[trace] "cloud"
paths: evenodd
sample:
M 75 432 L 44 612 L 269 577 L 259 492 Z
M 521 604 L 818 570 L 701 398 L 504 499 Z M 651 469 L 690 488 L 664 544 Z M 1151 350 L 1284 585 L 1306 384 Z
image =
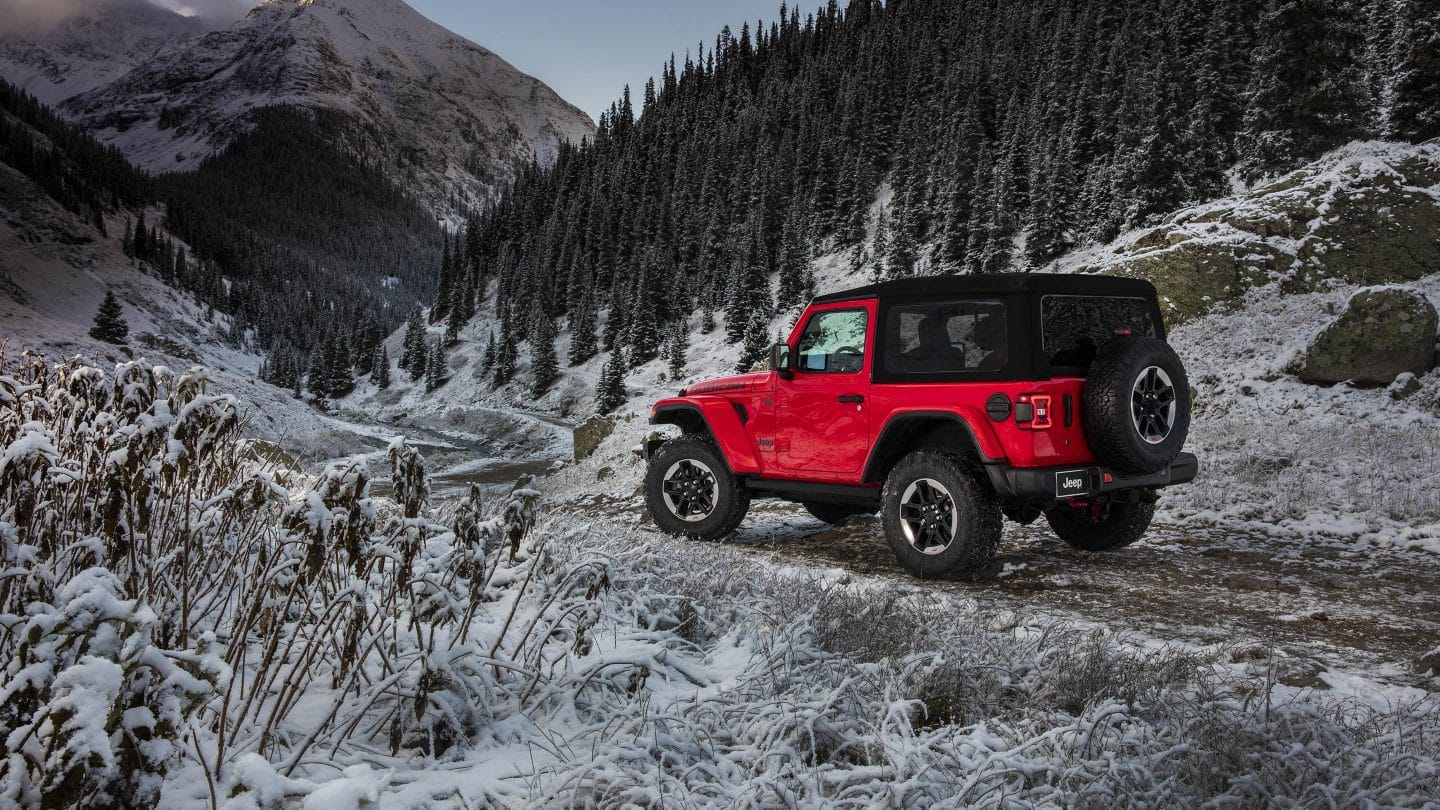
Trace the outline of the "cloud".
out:
M 94 9 L 98 5 L 123 0 L 0 0 L 0 20 L 4 20 L 4 28 L 19 32 L 31 32 L 51 29 L 73 16 Z M 257 4 L 259 0 L 145 0 L 155 5 L 189 16 L 197 16 L 223 23 L 236 21 Z
M 195 16 L 227 22 L 237 20 L 252 8 L 258 4 L 257 0 L 150 0 L 157 5 L 187 16 Z
M 84 8 L 87 4 L 86 0 L 0 0 L 0 19 L 5 19 L 8 27 L 12 26 L 17 30 L 45 29 L 56 25 Z

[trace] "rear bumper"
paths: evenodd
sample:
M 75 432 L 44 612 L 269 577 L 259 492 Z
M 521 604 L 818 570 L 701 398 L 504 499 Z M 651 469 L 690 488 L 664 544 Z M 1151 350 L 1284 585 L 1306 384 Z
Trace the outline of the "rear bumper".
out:
M 986 464 L 985 468 L 993 488 L 1002 500 L 1041 503 L 1051 503 L 1064 500 L 1083 499 L 1120 491 L 1155 489 L 1193 481 L 1198 472 L 1198 459 L 1194 454 L 1181 452 L 1169 468 L 1150 475 L 1125 476 L 1107 468 L 1096 466 L 1077 467 L 1017 468 L 1002 464 Z

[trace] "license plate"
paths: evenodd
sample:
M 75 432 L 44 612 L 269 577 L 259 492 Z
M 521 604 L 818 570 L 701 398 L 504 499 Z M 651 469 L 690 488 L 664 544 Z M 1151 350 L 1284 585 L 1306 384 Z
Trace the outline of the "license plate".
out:
M 1089 477 L 1086 469 L 1060 472 L 1056 474 L 1056 496 L 1061 499 L 1085 496 L 1089 494 Z

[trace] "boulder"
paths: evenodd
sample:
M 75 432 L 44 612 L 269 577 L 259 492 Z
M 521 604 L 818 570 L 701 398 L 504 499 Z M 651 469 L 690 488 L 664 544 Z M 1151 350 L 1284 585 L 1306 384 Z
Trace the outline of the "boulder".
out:
M 612 434 L 615 426 L 615 418 L 610 416 L 593 416 L 575 427 L 572 431 L 574 459 L 578 462 L 592 455 L 603 441 Z
M 1401 288 L 1382 288 L 1361 291 L 1352 298 L 1344 312 L 1312 341 L 1305 354 L 1299 376 L 1308 383 L 1331 384 L 1349 381 L 1369 385 L 1389 385 L 1404 372 L 1420 376 L 1436 367 L 1437 311 L 1421 293 Z

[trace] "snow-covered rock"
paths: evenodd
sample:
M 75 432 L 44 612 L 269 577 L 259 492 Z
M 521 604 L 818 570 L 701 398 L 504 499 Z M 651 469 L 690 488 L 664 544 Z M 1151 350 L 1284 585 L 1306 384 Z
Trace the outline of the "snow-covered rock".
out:
M 355 148 L 378 156 L 392 178 L 415 193 L 440 217 L 453 217 L 490 201 L 521 165 L 535 157 L 552 160 L 563 141 L 578 141 L 593 133 L 592 121 L 539 81 L 517 70 L 498 56 L 426 19 L 400 0 L 268 0 L 236 24 L 157 55 L 113 83 L 66 101 L 61 110 L 144 168 L 155 172 L 188 171 L 249 127 L 256 109 L 281 106 L 338 111 L 354 118 Z
M 1404 373 L 1415 377 L 1426 374 L 1436 366 L 1437 313 L 1433 304 L 1421 293 L 1403 288 L 1364 289 L 1350 299 L 1344 312 L 1312 341 L 1305 353 L 1304 363 L 1299 376 L 1307 382 L 1336 383 L 1351 381 L 1362 384 L 1387 385 Z

